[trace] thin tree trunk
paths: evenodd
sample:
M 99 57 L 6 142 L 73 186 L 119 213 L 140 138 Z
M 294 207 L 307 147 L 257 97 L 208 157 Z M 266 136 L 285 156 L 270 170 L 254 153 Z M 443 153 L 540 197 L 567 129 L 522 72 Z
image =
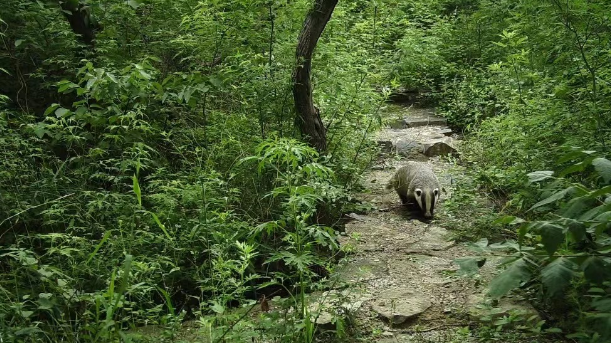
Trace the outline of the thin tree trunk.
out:
M 100 29 L 99 25 L 93 23 L 90 14 L 90 9 L 79 2 L 60 1 L 60 5 L 64 15 L 68 21 L 74 33 L 78 35 L 84 44 L 94 47 L 95 41 L 95 34 L 96 30 Z
M 297 115 L 295 122 L 300 131 L 306 138 L 309 144 L 314 147 L 321 153 L 327 150 L 326 131 L 321 119 L 320 113 L 317 108 L 313 105 L 311 80 L 310 81 L 312 55 L 318 41 L 339 0 L 316 0 L 314 6 L 309 12 L 304 22 L 302 30 L 299 36 L 296 52 L 297 64 L 293 73 L 293 93 Z

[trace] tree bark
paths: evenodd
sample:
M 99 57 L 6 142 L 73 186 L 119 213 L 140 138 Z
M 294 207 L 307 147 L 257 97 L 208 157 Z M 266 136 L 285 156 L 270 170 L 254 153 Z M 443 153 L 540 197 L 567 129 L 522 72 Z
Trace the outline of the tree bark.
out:
M 313 104 L 311 79 L 310 81 L 312 55 L 318 41 L 339 0 L 316 0 L 314 5 L 307 15 L 300 33 L 296 50 L 297 63 L 293 73 L 293 93 L 296 110 L 296 115 L 295 122 L 302 135 L 306 137 L 308 143 L 320 152 L 324 152 L 327 148 L 326 133 L 325 127 L 322 122 L 319 110 Z
M 92 20 L 89 7 L 82 4 L 78 1 L 73 0 L 71 1 L 60 1 L 60 5 L 64 15 L 68 21 L 74 33 L 78 35 L 84 44 L 94 47 L 95 41 L 95 31 L 100 28 L 99 25 L 95 24 Z

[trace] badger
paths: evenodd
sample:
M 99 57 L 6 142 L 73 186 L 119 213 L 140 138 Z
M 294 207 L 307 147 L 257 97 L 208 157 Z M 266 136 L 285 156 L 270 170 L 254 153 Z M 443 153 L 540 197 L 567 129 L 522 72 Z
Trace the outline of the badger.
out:
M 395 189 L 404 205 L 416 201 L 426 218 L 432 218 L 435 206 L 439 200 L 441 187 L 437 178 L 432 170 L 427 164 L 413 161 L 408 161 L 405 165 L 398 169 L 394 175 L 387 184 L 386 189 Z

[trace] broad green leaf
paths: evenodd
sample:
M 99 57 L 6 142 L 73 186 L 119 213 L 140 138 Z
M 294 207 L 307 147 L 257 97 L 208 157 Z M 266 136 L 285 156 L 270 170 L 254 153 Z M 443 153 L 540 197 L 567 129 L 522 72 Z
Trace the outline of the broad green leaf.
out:
M 468 276 L 476 274 L 479 270 L 485 263 L 486 259 L 485 258 L 466 257 L 462 258 L 454 259 L 454 263 L 458 264 L 460 268 L 458 272 L 459 274 Z
M 83 106 L 76 108 L 75 114 L 77 117 L 77 118 L 81 116 L 87 112 L 87 108 Z
M 538 229 L 538 233 L 541 235 L 544 248 L 550 256 L 554 254 L 560 245 L 564 242 L 565 236 L 565 230 L 563 227 L 553 224 L 548 223 L 543 225 Z
M 489 295 L 494 298 L 499 298 L 506 294 L 513 289 L 517 288 L 524 282 L 528 281 L 532 275 L 528 269 L 527 264 L 523 258 L 519 258 L 511 264 L 500 274 L 490 282 L 489 289 Z
M 579 220 L 584 221 L 590 220 L 596 217 L 602 213 L 611 210 L 611 203 L 606 203 L 606 204 L 598 206 L 590 210 L 579 217 Z
M 546 179 L 551 178 L 554 172 L 552 171 L 538 171 L 527 174 L 527 175 L 529 179 L 529 183 L 532 183 L 541 181 Z
M 592 161 L 592 164 L 595 168 L 598 173 L 603 179 L 605 183 L 610 183 L 611 181 L 611 161 L 608 160 L 604 158 L 597 158 Z
M 55 111 L 55 115 L 57 118 L 61 118 L 64 117 L 67 113 L 71 112 L 67 109 L 63 108 L 59 108 Z
M 589 194 L 589 196 L 594 198 L 611 193 L 611 184 L 610 186 L 606 186 L 598 190 L 594 191 Z
M 16 39 L 15 42 L 15 47 L 19 47 L 23 42 L 25 40 L 21 39 Z
M 563 177 L 569 174 L 580 172 L 584 171 L 591 163 L 594 159 L 594 157 L 588 157 L 583 161 L 570 166 L 559 172 L 558 175 L 559 177 Z
M 555 258 L 555 259 L 541 270 L 542 283 L 546 288 L 548 296 L 553 296 L 564 289 L 569 285 L 572 278 L 574 277 L 575 273 L 572 269 L 574 265 L 571 261 L 563 257 Z
M 210 82 L 214 87 L 219 88 L 222 86 L 222 82 L 217 78 L 213 76 L 210 76 L 209 79 Z
M 40 139 L 42 139 L 45 134 L 49 134 L 49 132 L 46 128 L 46 126 L 45 124 L 41 122 L 42 123 L 38 123 L 33 127 L 33 131 L 36 136 Z
M 563 198 L 568 194 L 574 190 L 575 188 L 571 186 L 555 193 L 549 197 L 537 203 L 531 207 L 528 211 L 530 211 L 534 209 L 557 201 Z
M 48 310 L 53 308 L 54 306 L 53 295 L 50 293 L 41 293 L 39 294 L 38 305 L 38 309 L 44 310 Z
M 56 103 L 54 103 L 51 105 L 45 110 L 44 115 L 46 116 L 50 114 L 56 110 L 60 105 Z
M 581 196 L 583 197 L 578 197 L 571 199 L 561 213 L 563 217 L 570 218 L 575 218 L 579 215 L 583 214 L 586 210 L 590 209 L 593 202 L 592 198 L 588 196 Z
M 133 9 L 137 9 L 141 4 L 140 1 L 132 0 L 128 0 L 127 2 L 129 6 L 133 8 Z
M 532 230 L 536 230 L 540 227 L 546 223 L 540 222 L 531 222 L 529 223 L 523 223 L 518 229 L 518 243 L 521 245 L 527 233 Z
M 598 298 L 594 300 L 593 300 L 592 304 L 596 310 L 603 312 L 611 312 L 611 298 Z
M 581 267 L 584 272 L 584 275 L 587 280 L 593 283 L 600 284 L 608 279 L 610 275 L 609 268 L 608 264 L 602 259 L 596 256 L 589 256 L 581 265 Z
M 583 240 L 585 236 L 586 232 L 586 226 L 581 222 L 576 221 L 569 224 L 568 231 L 570 234 L 574 242 L 579 242 Z
M 212 306 L 210 307 L 215 313 L 220 314 L 224 313 L 225 311 L 225 307 L 216 301 L 213 301 L 212 304 Z
M 517 218 L 514 216 L 505 216 L 501 217 L 492 222 L 492 224 L 508 224 L 514 221 Z
M 581 151 L 572 151 L 562 156 L 557 162 L 559 164 L 563 163 L 576 159 L 576 158 L 581 156 L 585 154 Z

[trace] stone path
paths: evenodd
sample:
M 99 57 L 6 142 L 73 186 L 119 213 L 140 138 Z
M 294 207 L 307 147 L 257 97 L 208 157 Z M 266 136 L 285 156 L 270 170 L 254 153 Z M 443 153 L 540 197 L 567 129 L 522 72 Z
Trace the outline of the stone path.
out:
M 422 218 L 400 206 L 399 197 L 392 191 L 387 191 L 384 187 L 396 169 L 409 159 L 427 161 L 436 173 L 444 190 L 441 205 L 451 194 L 452 188 L 450 171 L 452 166 L 437 156 L 431 158 L 423 154 L 428 142 L 448 136 L 448 129 L 444 119 L 434 115 L 430 109 L 412 111 L 391 120 L 392 126 L 379 132 L 378 141 L 386 153 L 382 154 L 374 167 L 362 177 L 367 191 L 359 195 L 361 200 L 371 203 L 377 209 L 365 215 L 350 214 L 351 220 L 346 226 L 346 235 L 340 240 L 343 247 L 355 249 L 338 268 L 336 275 L 342 283 L 350 285 L 346 290 L 326 292 L 325 296 L 329 303 L 345 303 L 354 311 L 355 321 L 359 332 L 372 334 L 366 341 L 377 342 L 451 342 L 459 327 L 469 325 L 470 320 L 467 314 L 482 298 L 483 289 L 471 279 L 457 277 L 455 272 L 459 267 L 452 261 L 457 258 L 472 255 L 463 244 L 457 244 L 449 239 L 450 234 L 438 220 L 424 222 Z M 450 148 L 446 153 L 452 153 L 457 141 L 450 138 L 447 142 Z M 321 316 L 318 323 L 323 325 L 326 317 Z M 470 342 L 467 338 L 459 342 Z M 337 302 L 334 298 L 344 298 Z

